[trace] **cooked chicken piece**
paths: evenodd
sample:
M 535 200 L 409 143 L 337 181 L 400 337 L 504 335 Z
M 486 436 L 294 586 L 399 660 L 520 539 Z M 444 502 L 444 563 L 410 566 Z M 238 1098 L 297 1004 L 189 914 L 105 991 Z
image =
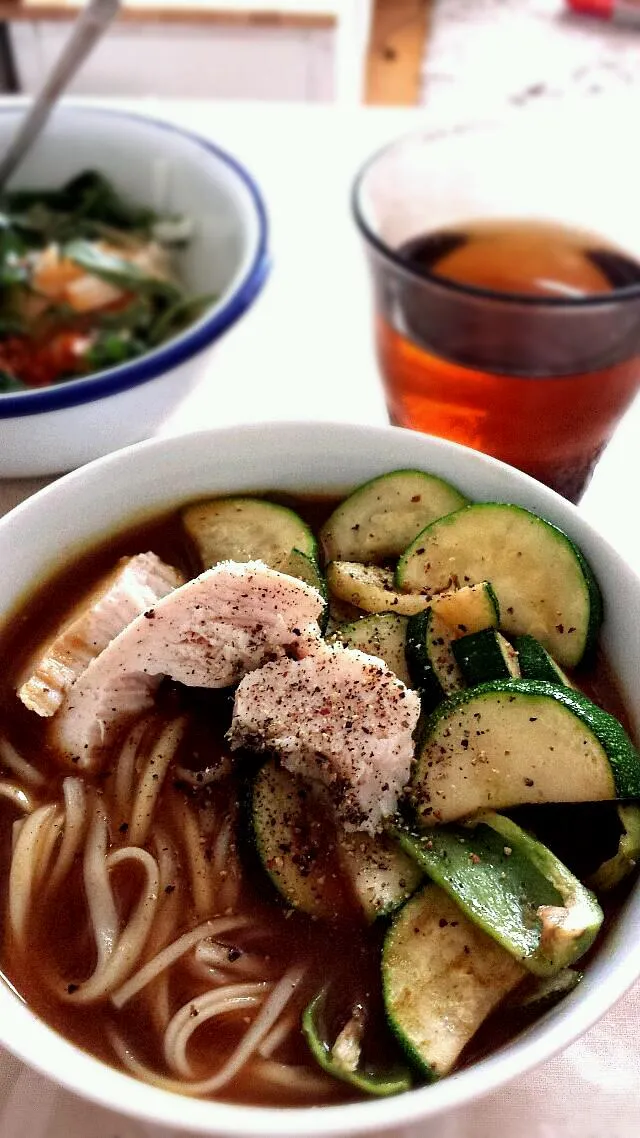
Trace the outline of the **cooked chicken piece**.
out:
M 83 597 L 54 639 L 42 650 L 37 660 L 30 662 L 27 673 L 28 677 L 18 689 L 18 696 L 29 709 L 44 717 L 52 716 L 60 707 L 67 691 L 95 657 L 136 617 L 184 582 L 182 574 L 149 552 L 122 559 L 116 568 L 103 579 L 88 596 Z
M 400 793 L 407 782 L 414 749 L 412 737 L 421 708 L 417 694 L 405 686 L 381 660 L 356 650 L 320 643 L 300 660 L 285 659 L 268 664 L 244 678 L 237 689 L 230 735 L 231 746 L 277 753 L 286 769 L 327 785 L 338 813 L 347 829 L 362 829 L 372 833 L 395 811 Z
M 152 704 L 158 684 L 167 675 L 188 686 L 220 688 L 234 684 L 250 671 L 285 655 L 303 655 L 320 635 L 318 621 L 324 602 L 318 591 L 298 580 L 269 569 L 260 562 L 239 563 L 223 562 L 173 592 L 131 623 L 89 666 L 69 692 L 61 711 L 53 722 L 51 740 L 65 758 L 86 769 L 95 766 L 118 730 Z

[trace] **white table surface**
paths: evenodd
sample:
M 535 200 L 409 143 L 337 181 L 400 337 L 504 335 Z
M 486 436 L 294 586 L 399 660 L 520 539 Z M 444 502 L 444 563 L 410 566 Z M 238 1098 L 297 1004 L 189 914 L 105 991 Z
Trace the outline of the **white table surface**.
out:
M 368 281 L 350 215 L 348 193 L 353 173 L 364 157 L 392 137 L 416 128 L 432 131 L 436 147 L 440 138 L 459 133 L 461 146 L 474 127 L 473 121 L 435 121 L 426 110 L 363 109 L 153 101 L 142 104 L 146 109 L 208 135 L 243 159 L 257 178 L 268 200 L 272 227 L 273 275 L 255 308 L 218 346 L 206 380 L 166 423 L 163 434 L 252 420 L 311 419 L 385 423 L 386 417 L 372 346 Z M 640 1050 L 636 1045 L 640 1020 L 640 988 L 636 990 L 596 1028 L 562 1056 L 473 1107 L 424 1128 L 424 1138 L 460 1138 L 473 1130 L 474 1138 L 493 1138 L 499 1130 L 527 1138 L 635 1138 L 640 1131 Z M 5 1056 L 0 1057 L 0 1138 L 139 1138 L 143 1130 L 116 1115 L 84 1105 Z M 585 513 L 640 572 L 640 530 L 629 517 L 632 489 L 640 484 L 640 403 L 635 403 L 601 462 L 582 505 Z M 0 514 L 41 486 L 46 479 L 0 483 Z M 631 130 L 638 121 L 637 107 L 624 103 Z M 611 105 L 612 121 L 619 122 L 621 109 Z

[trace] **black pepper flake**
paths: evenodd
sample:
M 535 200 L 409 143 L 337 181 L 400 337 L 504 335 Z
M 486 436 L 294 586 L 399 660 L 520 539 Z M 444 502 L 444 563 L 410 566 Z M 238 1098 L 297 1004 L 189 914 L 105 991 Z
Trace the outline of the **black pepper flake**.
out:
M 165 894 L 169 895 L 175 891 L 176 886 L 173 884 L 168 884 L 165 888 L 164 890 Z
M 129 825 L 127 822 L 123 822 L 119 827 L 119 832 L 123 834 L 127 833 L 128 829 L 129 829 Z
M 242 955 L 242 953 L 240 949 L 236 947 L 231 947 L 227 954 L 227 958 L 230 963 L 237 961 Z
M 79 985 L 74 983 L 69 983 L 67 986 L 67 990 L 68 994 L 72 994 L 79 990 Z
M 146 611 L 143 614 L 145 618 L 149 620 L 154 618 L 156 614 L 154 609 L 150 609 Z

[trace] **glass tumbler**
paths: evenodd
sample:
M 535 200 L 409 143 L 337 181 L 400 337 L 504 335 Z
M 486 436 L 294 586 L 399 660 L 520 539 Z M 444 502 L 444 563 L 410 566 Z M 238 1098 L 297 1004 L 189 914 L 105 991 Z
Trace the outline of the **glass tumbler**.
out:
M 533 475 L 575 502 L 579 498 L 602 451 L 640 385 L 640 166 L 605 113 L 594 120 L 584 106 L 573 114 L 523 116 L 500 126 L 437 138 L 426 134 L 402 138 L 371 158 L 357 177 L 353 194 L 354 215 L 364 241 L 373 283 L 376 345 L 392 423 L 455 440 L 499 458 Z

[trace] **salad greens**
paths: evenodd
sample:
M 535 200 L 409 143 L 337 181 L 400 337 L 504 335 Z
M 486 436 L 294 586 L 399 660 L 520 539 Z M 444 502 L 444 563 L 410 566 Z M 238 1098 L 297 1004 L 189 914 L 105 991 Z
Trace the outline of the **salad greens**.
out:
M 114 366 L 143 355 L 178 333 L 198 318 L 213 296 L 190 297 L 172 271 L 171 251 L 188 244 L 193 226 L 187 218 L 158 216 L 153 210 L 122 198 L 104 174 L 86 170 L 57 190 L 15 190 L 0 196 L 0 393 L 45 386 Z

